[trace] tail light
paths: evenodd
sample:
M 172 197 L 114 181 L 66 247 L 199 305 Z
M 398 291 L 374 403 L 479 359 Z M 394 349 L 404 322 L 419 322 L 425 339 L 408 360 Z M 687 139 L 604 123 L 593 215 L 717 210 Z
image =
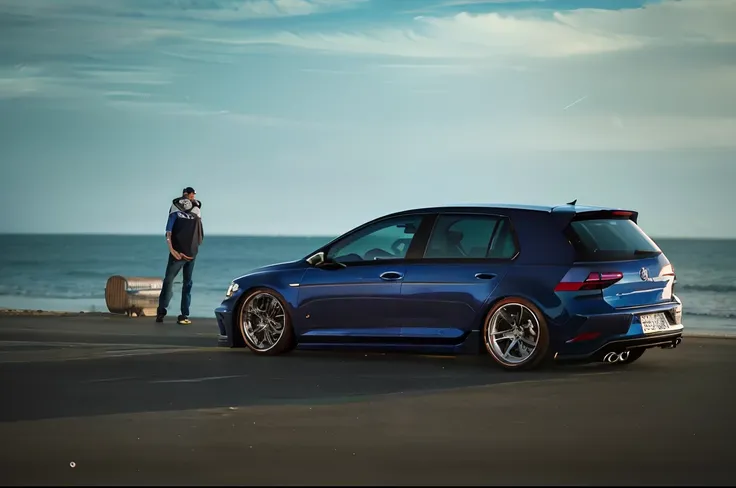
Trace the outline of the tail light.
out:
M 614 284 L 623 278 L 623 273 L 619 272 L 591 272 L 584 282 L 561 282 L 555 287 L 555 292 L 592 290 L 602 290 Z
M 662 269 L 659 276 L 672 276 L 672 288 L 671 292 L 674 296 L 675 292 L 675 288 L 677 283 L 677 278 L 674 266 L 670 264 L 666 264 Z
M 584 332 L 565 342 L 572 343 L 588 341 L 593 340 L 597 338 L 601 335 L 601 332 Z
M 668 264 L 664 266 L 663 267 L 660 273 L 660 276 L 671 276 L 676 277 L 674 266 L 670 265 L 672 264 Z

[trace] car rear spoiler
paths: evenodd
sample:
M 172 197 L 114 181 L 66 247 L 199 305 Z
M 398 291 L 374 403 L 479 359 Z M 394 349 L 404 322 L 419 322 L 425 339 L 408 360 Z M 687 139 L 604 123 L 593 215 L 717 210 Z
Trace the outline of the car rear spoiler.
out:
M 564 226 L 573 221 L 599 219 L 628 219 L 638 224 L 638 212 L 633 210 L 613 208 L 576 208 L 573 206 L 561 206 L 552 208 L 552 213 L 556 214 L 565 221 Z
M 638 223 L 638 212 L 630 210 L 618 209 L 607 209 L 603 210 L 576 212 L 572 220 L 610 219 L 626 219 L 631 220 L 635 223 Z

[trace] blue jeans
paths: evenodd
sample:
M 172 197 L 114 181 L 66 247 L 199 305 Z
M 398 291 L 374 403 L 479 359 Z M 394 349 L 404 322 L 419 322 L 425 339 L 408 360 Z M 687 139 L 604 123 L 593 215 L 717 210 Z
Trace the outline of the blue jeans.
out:
M 190 315 L 191 291 L 193 283 L 192 278 L 195 260 L 188 261 L 183 259 L 177 261 L 170 253 L 169 256 L 162 288 L 159 298 L 159 305 L 156 313 L 161 316 L 165 315 L 173 294 L 173 281 L 183 268 L 183 278 L 181 302 L 181 315 L 187 317 Z

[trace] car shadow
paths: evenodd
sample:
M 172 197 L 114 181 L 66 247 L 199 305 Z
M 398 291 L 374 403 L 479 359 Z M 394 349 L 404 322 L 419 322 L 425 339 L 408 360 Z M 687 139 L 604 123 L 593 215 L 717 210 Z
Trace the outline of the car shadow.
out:
M 469 387 L 476 387 L 533 380 L 542 381 L 599 371 L 599 365 L 553 366 L 533 371 L 504 371 L 485 356 L 433 356 L 398 353 L 368 353 L 333 351 L 295 351 L 290 354 L 272 357 L 258 357 L 244 349 L 209 349 L 198 351 L 72 361 L 4 365 L 5 374 L 0 377 L 0 390 L 14 392 L 13 402 L 0 402 L 0 422 L 35 419 L 239 406 L 359 402 L 387 395 L 418 394 Z

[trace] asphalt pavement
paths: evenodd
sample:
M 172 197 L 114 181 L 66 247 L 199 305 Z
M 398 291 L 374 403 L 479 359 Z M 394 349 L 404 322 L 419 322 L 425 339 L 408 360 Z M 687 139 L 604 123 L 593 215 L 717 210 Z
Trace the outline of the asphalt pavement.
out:
M 227 484 L 368 485 L 372 484 L 429 485 L 565 485 L 732 485 L 736 483 L 735 406 L 736 339 L 686 338 L 677 350 L 650 350 L 632 366 L 618 367 L 603 364 L 552 367 L 539 372 L 509 373 L 494 367 L 488 358 L 299 351 L 277 358 L 255 357 L 243 349 L 216 348 L 217 329 L 213 321 L 198 321 L 191 326 L 106 316 L 0 317 L 0 485 L 125 485 L 222 485 Z

